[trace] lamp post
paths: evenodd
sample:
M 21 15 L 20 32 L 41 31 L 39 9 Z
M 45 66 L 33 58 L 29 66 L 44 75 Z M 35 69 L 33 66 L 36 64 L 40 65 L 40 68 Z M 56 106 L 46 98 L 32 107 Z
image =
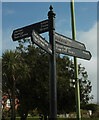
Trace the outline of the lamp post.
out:
M 76 83 L 75 81 L 76 85 L 75 83 L 75 88 L 76 102 L 76 108 L 77 116 L 77 120 L 81 120 L 80 106 L 80 92 L 79 85 L 78 72 L 78 68 L 77 59 L 78 58 L 74 57 L 74 66 L 75 74 L 74 72 L 75 79 Z M 71 0 L 71 16 L 72 30 L 72 36 L 73 40 L 76 40 L 76 32 L 75 19 L 74 6 L 74 0 Z

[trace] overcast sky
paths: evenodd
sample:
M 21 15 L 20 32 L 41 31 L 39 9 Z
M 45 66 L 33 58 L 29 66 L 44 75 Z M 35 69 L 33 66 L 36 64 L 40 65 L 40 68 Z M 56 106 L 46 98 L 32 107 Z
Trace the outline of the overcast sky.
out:
M 71 38 L 72 38 L 71 33 L 71 22 L 70 3 L 68 2 L 59 2 L 61 3 L 55 2 L 26 2 L 28 3 L 22 2 L 3 2 L 2 5 L 2 49 L 3 53 L 6 49 L 15 49 L 17 42 L 13 42 L 11 37 L 13 30 L 21 27 L 29 25 L 34 23 L 39 22 L 48 18 L 47 14 L 48 14 L 50 4 L 51 5 L 53 5 L 54 10 L 56 14 L 55 24 L 56 30 L 56 32 L 60 33 Z M 90 51 L 92 55 L 92 59 L 90 61 L 79 59 L 78 58 L 78 62 L 82 64 L 86 69 L 88 71 L 89 79 L 91 80 L 93 88 L 92 93 L 94 95 L 94 99 L 93 102 L 96 102 L 97 100 L 97 2 L 75 2 L 75 12 L 76 26 L 77 40 L 85 44 L 88 51 L 89 50 Z M 42 35 L 47 39 L 48 39 L 47 33 Z

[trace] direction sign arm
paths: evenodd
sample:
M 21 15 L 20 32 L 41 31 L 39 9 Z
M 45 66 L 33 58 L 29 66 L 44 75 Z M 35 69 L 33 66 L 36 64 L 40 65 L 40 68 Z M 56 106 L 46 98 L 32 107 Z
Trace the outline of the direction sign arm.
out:
M 12 37 L 13 41 L 19 40 L 27 37 L 31 37 L 32 33 L 32 31 L 33 29 L 39 33 L 40 34 L 48 31 L 49 29 L 48 25 L 49 21 L 50 20 L 46 20 L 39 22 L 31 25 L 20 28 L 13 31 Z
M 76 48 L 85 50 L 86 48 L 84 44 L 78 41 L 74 41 L 74 40 L 70 38 L 55 32 L 55 42 L 60 43 L 64 45 L 70 46 L 71 47 L 75 47 Z
M 51 55 L 52 55 L 52 48 L 50 44 L 44 39 L 46 38 L 44 38 L 40 35 L 34 30 L 33 29 L 32 36 L 31 38 L 33 39 L 31 39 L 33 43 L 37 44 L 37 45 Z

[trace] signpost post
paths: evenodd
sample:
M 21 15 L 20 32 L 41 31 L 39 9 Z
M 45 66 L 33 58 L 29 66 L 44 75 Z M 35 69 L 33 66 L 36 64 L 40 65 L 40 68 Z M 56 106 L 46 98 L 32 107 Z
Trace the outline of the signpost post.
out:
M 55 42 L 55 22 L 54 21 L 55 17 L 55 13 L 52 11 L 53 7 L 51 5 L 50 7 L 50 11 L 48 12 L 49 24 L 49 41 L 52 47 L 52 55 L 50 55 L 50 61 L 49 62 L 50 66 L 49 64 L 50 70 L 50 114 L 49 119 L 52 120 L 56 120 L 57 118 L 57 96 L 56 81 L 56 57 Z

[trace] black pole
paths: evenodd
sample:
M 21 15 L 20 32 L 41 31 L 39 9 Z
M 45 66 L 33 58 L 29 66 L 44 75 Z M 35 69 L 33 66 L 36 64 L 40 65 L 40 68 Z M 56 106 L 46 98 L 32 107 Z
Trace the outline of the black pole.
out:
M 57 116 L 57 96 L 56 81 L 56 58 L 55 43 L 55 14 L 52 9 L 54 8 L 51 6 L 50 7 L 50 11 L 48 12 L 49 24 L 49 41 L 52 47 L 52 55 L 50 55 L 50 60 L 49 65 L 50 63 L 49 67 L 50 65 L 50 72 L 49 70 L 50 74 L 50 110 L 49 119 L 52 120 L 56 120 Z

